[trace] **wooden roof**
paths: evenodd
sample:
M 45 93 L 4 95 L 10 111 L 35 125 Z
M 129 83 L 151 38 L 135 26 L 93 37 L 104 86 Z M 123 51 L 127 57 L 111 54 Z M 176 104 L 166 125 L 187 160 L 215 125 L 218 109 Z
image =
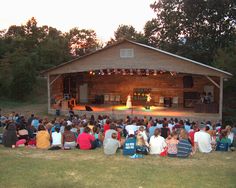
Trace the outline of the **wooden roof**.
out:
M 122 40 L 111 45 L 91 53 L 51 68 L 42 72 L 43 75 L 50 75 L 70 73 L 81 72 L 104 69 L 147 69 L 169 71 L 173 72 L 193 74 L 211 76 L 225 77 L 225 78 L 233 76 L 230 73 L 202 63 L 170 53 L 150 46 L 135 42 L 125 39 Z M 135 55 L 131 58 L 124 58 L 120 57 L 120 49 L 133 49 Z

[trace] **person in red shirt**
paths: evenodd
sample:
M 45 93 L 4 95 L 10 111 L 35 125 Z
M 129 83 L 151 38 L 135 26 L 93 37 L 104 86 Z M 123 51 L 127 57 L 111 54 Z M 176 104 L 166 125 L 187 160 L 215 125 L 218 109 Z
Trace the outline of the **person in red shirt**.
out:
M 96 145 L 95 147 L 95 138 L 94 136 L 90 134 L 90 129 L 89 127 L 85 127 L 84 130 L 84 132 L 78 136 L 77 140 L 77 144 L 79 147 L 79 149 L 84 150 L 86 150 L 95 149 Z
M 192 128 L 189 132 L 189 139 L 191 143 L 192 146 L 194 146 L 194 134 L 199 131 L 198 126 L 194 123 L 192 126 Z
M 110 120 L 108 119 L 107 118 L 106 122 L 103 127 L 104 131 L 104 135 L 106 132 L 106 131 L 110 129 Z

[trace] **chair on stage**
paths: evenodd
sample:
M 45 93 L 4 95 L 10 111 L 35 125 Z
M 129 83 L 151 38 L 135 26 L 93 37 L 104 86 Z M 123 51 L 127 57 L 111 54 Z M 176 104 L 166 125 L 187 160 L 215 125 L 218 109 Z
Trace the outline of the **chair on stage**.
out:
M 112 102 L 112 104 L 115 100 L 115 95 L 110 95 L 110 102 Z
M 164 97 L 160 96 L 162 97 L 159 97 L 159 104 L 160 106 L 164 106 Z
M 110 98 L 108 94 L 105 94 L 104 97 L 104 103 L 107 103 L 105 104 L 109 103 Z
M 115 102 L 118 104 L 120 104 L 120 95 L 116 95 L 115 98 Z
M 173 97 L 172 102 L 173 107 L 178 107 L 178 97 Z

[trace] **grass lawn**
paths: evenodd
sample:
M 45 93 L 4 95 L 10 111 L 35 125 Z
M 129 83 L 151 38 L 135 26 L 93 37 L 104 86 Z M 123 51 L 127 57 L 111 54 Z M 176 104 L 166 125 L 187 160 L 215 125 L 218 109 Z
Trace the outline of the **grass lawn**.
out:
M 120 152 L 114 156 L 105 156 L 102 149 L 98 149 L 91 151 L 72 150 L 68 151 L 53 151 L 24 148 L 10 149 L 0 146 L 0 156 L 1 160 L 0 167 L 0 177 L 1 187 L 91 187 L 135 187 L 139 188 L 152 187 L 222 187 L 236 187 L 236 160 L 235 162 L 236 152 L 202 154 L 198 153 L 190 159 L 178 159 L 154 156 L 145 156 L 144 159 L 132 159 L 122 156 L 122 153 Z

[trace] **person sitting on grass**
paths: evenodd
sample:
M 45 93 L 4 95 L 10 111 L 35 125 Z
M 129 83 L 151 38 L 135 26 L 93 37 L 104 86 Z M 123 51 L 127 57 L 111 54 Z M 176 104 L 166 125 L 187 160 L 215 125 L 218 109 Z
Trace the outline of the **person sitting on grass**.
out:
M 117 139 L 117 135 L 116 133 L 112 133 L 111 138 L 106 139 L 106 141 L 104 143 L 104 153 L 107 155 L 114 155 L 119 147 L 121 146 L 119 141 Z
M 223 130 L 221 130 L 220 135 L 217 139 L 216 137 L 216 144 L 217 142 L 216 147 L 216 151 L 228 151 L 231 143 L 231 141 L 227 136 L 227 130 L 225 129 Z
M 170 134 L 170 129 L 168 127 L 168 122 L 166 121 L 163 122 L 163 127 L 161 129 L 161 136 L 164 137 L 165 140 Z
M 205 132 L 206 128 L 206 125 L 203 123 L 201 123 L 200 126 L 200 131 L 195 133 L 194 136 L 194 151 L 198 150 L 196 149 L 198 148 L 200 152 L 205 153 L 210 153 L 212 151 L 211 140 L 211 136 L 207 133 Z
M 150 144 L 150 154 L 157 154 L 159 155 L 160 153 L 164 151 L 164 150 L 167 145 L 164 138 L 161 136 L 160 135 L 160 129 L 155 129 L 154 134 L 150 139 L 149 146 Z
M 193 155 L 192 150 L 192 146 L 189 141 L 188 138 L 189 138 L 188 136 L 188 132 L 187 134 L 186 130 L 182 129 L 180 132 L 180 138 L 179 142 L 177 146 L 177 157 L 182 158 L 186 158 L 190 156 L 191 155 Z
M 77 144 L 78 148 L 82 150 L 86 150 L 95 149 L 96 147 L 96 141 L 94 136 L 90 134 L 90 130 L 91 131 L 89 127 L 85 127 L 84 130 L 84 132 L 79 135 L 77 139 Z
M 16 127 L 14 123 L 8 123 L 6 127 L 3 134 L 3 144 L 6 148 L 7 147 L 15 148 L 17 140 L 18 140 L 16 132 Z
M 75 148 L 77 144 L 76 143 L 76 139 L 75 132 L 74 134 L 71 130 L 71 126 L 69 125 L 68 124 L 65 128 L 65 130 L 62 136 L 62 144 L 64 149 L 73 149 Z
M 60 131 L 60 126 L 56 126 L 55 129 L 55 133 L 54 131 L 51 135 L 52 142 L 51 147 L 49 150 L 56 150 L 61 149 L 62 145 L 62 135 Z
M 118 132 L 116 130 L 116 126 L 113 122 L 112 124 L 111 122 L 110 127 L 105 133 L 104 142 L 107 141 L 105 140 L 111 138 L 112 133 L 116 133 L 117 136 L 118 134 Z
M 92 130 L 92 133 L 95 138 L 97 147 L 100 147 L 102 144 L 102 135 L 100 134 L 100 130 L 98 126 L 94 126 Z
M 26 128 L 26 125 L 24 124 L 20 124 L 19 126 L 19 130 L 17 131 L 17 135 L 19 140 L 24 139 L 26 140 L 26 144 L 27 144 L 29 140 L 29 136 L 28 131 Z
M 50 135 L 44 126 L 45 125 L 40 124 L 38 128 L 38 131 L 36 137 L 36 147 L 40 149 L 48 149 L 50 146 Z
M 136 151 L 136 141 L 135 134 L 133 130 L 130 130 L 128 134 L 128 138 L 125 140 L 123 148 L 123 155 L 134 155 Z
M 229 125 L 227 125 L 225 129 L 227 132 L 227 138 L 229 138 L 231 142 L 230 144 L 230 148 L 232 146 L 234 137 L 234 133 L 232 131 L 232 127 Z
M 178 138 L 178 134 L 174 131 L 173 131 L 170 136 L 166 139 L 167 147 L 168 148 L 167 151 L 167 155 L 170 157 L 176 157 L 177 155 L 177 146 L 179 142 L 177 138 Z

